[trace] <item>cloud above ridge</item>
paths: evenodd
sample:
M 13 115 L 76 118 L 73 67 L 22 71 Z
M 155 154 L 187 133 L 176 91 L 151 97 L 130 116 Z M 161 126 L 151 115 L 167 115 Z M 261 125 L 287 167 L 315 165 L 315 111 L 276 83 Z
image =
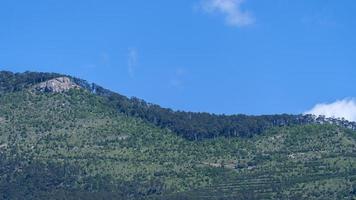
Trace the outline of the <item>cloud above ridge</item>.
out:
M 135 69 L 137 65 L 138 61 L 138 53 L 136 49 L 134 48 L 129 48 L 128 51 L 128 72 L 130 77 L 133 78 L 135 74 Z
M 305 114 L 313 114 L 319 116 L 319 115 L 323 115 L 330 118 L 343 118 L 349 121 L 353 121 L 356 122 L 356 99 L 354 98 L 349 98 L 347 99 L 339 100 L 332 103 L 326 103 L 318 104 L 313 108 L 310 110 L 304 113 Z
M 204 11 L 212 14 L 217 13 L 224 16 L 226 24 L 230 26 L 234 26 L 238 27 L 247 26 L 252 24 L 256 21 L 248 11 L 244 11 L 241 9 L 241 5 L 246 1 L 244 0 L 204 0 L 201 6 Z

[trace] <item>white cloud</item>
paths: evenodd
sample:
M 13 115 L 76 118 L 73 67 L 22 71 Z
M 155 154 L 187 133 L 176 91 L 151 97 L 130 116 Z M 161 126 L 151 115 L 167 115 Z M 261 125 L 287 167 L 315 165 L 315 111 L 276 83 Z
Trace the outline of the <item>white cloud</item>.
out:
M 134 48 L 129 48 L 128 53 L 128 72 L 130 77 L 134 77 L 135 71 L 138 61 L 138 53 L 136 49 Z
M 241 9 L 241 5 L 243 4 L 245 0 L 204 0 L 202 4 L 202 8 L 205 12 L 210 13 L 218 13 L 224 16 L 225 17 L 225 21 L 228 25 L 232 26 L 236 26 L 240 27 L 249 25 L 253 24 L 255 20 L 252 16 L 248 11 L 244 11 Z
M 327 103 L 318 104 L 312 109 L 304 113 L 307 114 L 313 114 L 319 116 L 319 115 L 323 115 L 330 118 L 332 117 L 335 118 L 343 118 L 349 121 L 355 121 L 356 123 L 356 99 L 354 99 L 348 98 L 350 99 L 339 100 L 335 102 L 327 104 Z

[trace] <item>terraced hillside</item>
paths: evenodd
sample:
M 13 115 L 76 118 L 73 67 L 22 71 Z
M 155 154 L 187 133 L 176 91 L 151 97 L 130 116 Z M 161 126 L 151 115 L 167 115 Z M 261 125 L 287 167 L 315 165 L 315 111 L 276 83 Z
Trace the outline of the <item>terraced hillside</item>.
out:
M 236 163 L 234 172 L 229 171 L 222 175 L 223 178 L 216 182 L 211 186 L 200 188 L 187 192 L 175 194 L 170 198 L 182 199 L 186 198 L 201 199 L 234 199 L 238 198 L 243 199 L 354 199 L 356 196 L 356 158 L 355 133 L 350 131 L 344 130 L 332 126 L 311 125 L 295 127 L 274 129 L 267 132 L 262 136 L 256 137 L 243 143 L 236 141 L 215 141 L 204 145 L 219 147 L 214 149 L 216 155 L 225 155 L 215 159 L 225 164 L 225 168 L 230 168 L 229 163 Z M 237 143 L 242 146 L 236 147 Z
M 280 127 L 271 127 L 258 134 L 253 134 L 249 137 L 236 137 L 232 138 L 222 137 L 200 141 L 188 140 L 169 130 L 136 116 L 120 111 L 116 105 L 106 97 L 89 91 L 79 83 L 81 89 L 76 86 L 60 92 L 38 90 L 33 86 L 51 79 L 37 78 L 29 84 L 14 78 L 10 84 L 1 80 L 2 88 L 7 88 L 0 96 L 0 199 L 188 199 L 353 199 L 356 194 L 356 132 L 333 125 L 292 125 Z M 15 88 L 9 87 L 16 82 L 19 86 Z

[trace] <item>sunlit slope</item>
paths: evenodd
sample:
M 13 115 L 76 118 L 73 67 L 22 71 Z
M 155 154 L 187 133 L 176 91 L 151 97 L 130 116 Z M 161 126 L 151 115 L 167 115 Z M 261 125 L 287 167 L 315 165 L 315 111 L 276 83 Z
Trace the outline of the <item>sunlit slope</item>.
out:
M 209 153 L 215 160 L 216 164 L 221 163 L 225 165 L 225 169 L 232 168 L 228 163 L 235 163 L 234 170 L 227 170 L 221 174 L 221 178 L 211 186 L 200 188 L 184 193 L 179 193 L 168 197 L 172 199 L 268 199 L 350 199 L 356 198 L 356 144 L 355 140 L 356 136 L 355 132 L 338 128 L 339 127 L 324 125 L 309 125 L 307 126 L 299 126 L 284 128 L 273 129 L 262 135 L 249 140 L 240 141 L 235 139 L 231 140 L 224 139 L 207 142 L 201 145 L 208 149 L 212 147 Z
M 91 94 L 83 90 L 74 90 L 64 93 L 37 93 L 26 91 L 10 93 L 0 97 L 0 138 L 1 152 L 9 158 L 17 157 L 23 159 L 25 166 L 31 162 L 48 163 L 55 163 L 79 167 L 80 174 L 75 174 L 73 182 L 69 186 L 58 184 L 55 188 L 94 191 L 99 191 L 105 189 L 100 184 L 92 181 L 102 178 L 109 178 L 110 182 L 105 182 L 118 190 L 126 191 L 135 195 L 145 195 L 151 193 L 160 193 L 166 191 L 181 191 L 194 186 L 208 185 L 211 179 L 203 173 L 197 165 L 198 152 L 195 152 L 196 145 L 185 140 L 166 130 L 160 129 L 136 119 L 119 113 L 108 105 L 103 98 Z M 1 178 L 4 182 L 8 174 L 3 174 Z
M 121 113 L 106 99 L 82 89 L 74 89 L 61 93 L 47 93 L 25 89 L 19 91 L 7 93 L 0 96 L 0 198 L 11 199 L 42 199 L 67 197 L 91 199 L 137 199 L 141 198 L 162 199 L 251 199 L 279 198 L 284 199 L 350 199 L 355 195 L 356 187 L 355 175 L 356 163 L 356 151 L 355 132 L 330 125 L 313 125 L 273 128 L 251 138 L 222 138 L 199 141 L 189 141 L 168 130 L 159 128 L 140 119 Z

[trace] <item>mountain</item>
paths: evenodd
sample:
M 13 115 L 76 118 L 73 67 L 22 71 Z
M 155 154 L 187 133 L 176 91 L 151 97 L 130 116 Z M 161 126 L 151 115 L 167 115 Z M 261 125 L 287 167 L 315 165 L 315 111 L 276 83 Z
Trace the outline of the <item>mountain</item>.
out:
M 263 133 L 267 129 L 274 127 L 278 127 L 294 125 L 317 124 L 322 124 L 326 123 L 339 125 L 356 131 L 356 123 L 340 119 L 327 119 L 324 117 L 317 117 L 310 115 L 290 115 L 286 114 L 280 115 L 249 116 L 245 115 L 218 115 L 207 113 L 199 113 L 179 111 L 174 111 L 171 109 L 163 108 L 158 105 L 148 103 L 141 99 L 135 97 L 129 98 L 106 89 L 93 83 L 91 84 L 84 80 L 55 73 L 42 73 L 28 72 L 16 74 L 4 71 L 0 73 L 0 94 L 20 90 L 23 88 L 27 89 L 36 86 L 42 91 L 46 91 L 61 90 L 61 88 L 56 89 L 48 87 L 55 83 L 58 83 L 58 79 L 65 79 L 66 85 L 60 87 L 70 89 L 69 83 L 74 87 L 79 87 L 91 93 L 104 98 L 108 100 L 112 106 L 120 112 L 130 116 L 140 118 L 146 121 L 162 128 L 168 128 L 177 134 L 189 140 L 199 140 L 210 139 L 220 137 L 250 137 L 254 135 Z M 70 78 L 72 83 L 68 82 Z
M 259 116 L 235 115 L 230 116 L 176 111 L 145 102 L 136 98 L 129 98 L 74 77 L 53 73 L 42 73 L 28 72 L 22 73 L 0 72 L 0 199 L 272 199 L 352 199 L 356 194 L 356 136 L 354 123 L 341 120 L 299 115 L 281 115 Z

